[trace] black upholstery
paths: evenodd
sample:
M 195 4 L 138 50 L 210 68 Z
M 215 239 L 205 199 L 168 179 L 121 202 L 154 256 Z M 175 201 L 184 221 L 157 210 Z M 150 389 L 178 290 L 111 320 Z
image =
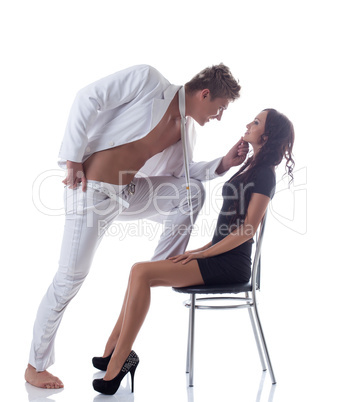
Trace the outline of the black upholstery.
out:
M 220 286 L 220 285 L 209 286 L 199 285 L 184 287 L 173 287 L 173 290 L 179 293 L 192 294 L 214 294 L 233 293 L 237 293 L 248 292 L 252 291 L 251 281 L 243 283 L 224 285 Z

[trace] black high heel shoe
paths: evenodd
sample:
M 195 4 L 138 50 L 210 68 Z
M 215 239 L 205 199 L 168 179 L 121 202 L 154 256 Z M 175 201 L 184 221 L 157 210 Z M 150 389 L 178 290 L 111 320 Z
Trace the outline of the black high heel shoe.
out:
M 112 395 L 116 393 L 120 386 L 122 380 L 129 371 L 131 375 L 131 383 L 132 387 L 131 392 L 134 393 L 134 377 L 136 369 L 139 363 L 139 359 L 136 353 L 132 350 L 125 362 L 121 370 L 117 376 L 111 380 L 107 381 L 103 379 L 97 379 L 93 380 L 93 388 L 100 393 L 108 395 Z
M 94 367 L 100 370 L 105 371 L 107 370 L 107 365 L 108 367 L 109 362 L 114 351 L 114 348 L 112 352 L 109 356 L 108 356 L 104 358 L 102 357 L 93 357 L 92 359 L 92 363 Z

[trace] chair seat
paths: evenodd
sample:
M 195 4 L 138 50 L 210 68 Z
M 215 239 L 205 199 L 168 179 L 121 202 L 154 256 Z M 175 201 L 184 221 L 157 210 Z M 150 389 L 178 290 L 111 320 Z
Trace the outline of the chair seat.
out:
M 226 285 L 215 285 L 211 286 L 199 285 L 184 287 L 173 287 L 173 290 L 179 293 L 192 294 L 212 294 L 235 293 L 239 293 L 252 291 L 252 286 L 251 281 L 243 283 L 238 283 Z

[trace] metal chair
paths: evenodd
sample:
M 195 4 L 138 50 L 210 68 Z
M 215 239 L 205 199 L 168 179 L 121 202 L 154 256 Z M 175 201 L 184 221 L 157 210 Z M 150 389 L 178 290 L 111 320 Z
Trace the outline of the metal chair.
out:
M 190 299 L 184 302 L 185 306 L 189 308 L 189 322 L 187 352 L 186 371 L 189 375 L 189 386 L 193 386 L 194 343 L 195 309 L 210 309 L 247 308 L 252 326 L 263 370 L 267 370 L 266 363 L 267 363 L 273 385 L 276 381 L 271 362 L 257 308 L 257 297 L 256 293 L 260 288 L 261 260 L 260 256 L 267 214 L 267 211 L 262 220 L 256 235 L 256 247 L 252 267 L 252 272 L 250 281 L 246 283 L 234 284 L 222 286 L 205 286 L 203 285 L 178 288 L 173 288 L 174 291 L 181 293 L 190 294 Z M 219 305 L 201 304 L 203 302 L 216 300 L 236 301 L 238 304 Z M 224 296 L 220 297 L 214 296 L 197 298 L 196 295 L 203 294 L 209 295 L 218 294 L 237 294 L 240 293 L 246 293 L 241 297 L 234 297 Z

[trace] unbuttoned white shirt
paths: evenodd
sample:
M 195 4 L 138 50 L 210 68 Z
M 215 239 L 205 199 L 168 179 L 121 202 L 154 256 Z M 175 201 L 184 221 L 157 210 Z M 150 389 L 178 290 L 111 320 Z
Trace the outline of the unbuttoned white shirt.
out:
M 144 137 L 157 126 L 181 86 L 171 84 L 153 67 L 146 65 L 138 65 L 115 73 L 99 80 L 89 85 L 78 92 L 71 109 L 59 155 L 59 166 L 65 169 L 67 160 L 75 162 L 83 162 L 94 153 L 138 140 Z M 178 177 L 184 176 L 184 163 L 182 142 L 181 140 L 150 158 L 140 170 L 140 174 L 149 176 L 170 175 Z M 219 176 L 215 172 L 221 161 L 221 157 L 209 162 L 193 162 L 193 152 L 196 136 L 193 119 L 187 116 L 186 121 L 187 145 L 187 158 L 189 165 L 190 177 L 203 181 Z

